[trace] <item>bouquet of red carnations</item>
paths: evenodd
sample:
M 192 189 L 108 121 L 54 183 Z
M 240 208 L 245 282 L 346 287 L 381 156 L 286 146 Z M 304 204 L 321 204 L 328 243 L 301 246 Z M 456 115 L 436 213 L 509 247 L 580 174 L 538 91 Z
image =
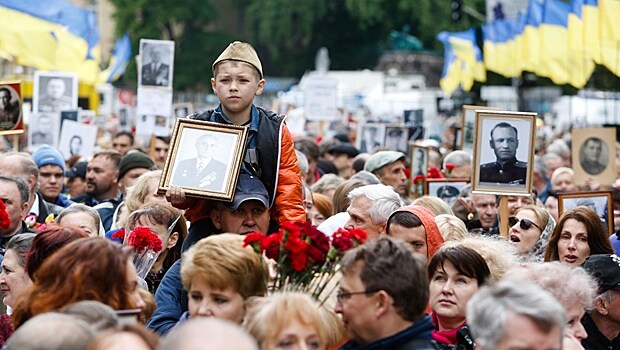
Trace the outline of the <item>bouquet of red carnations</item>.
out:
M 367 238 L 366 232 L 360 229 L 340 229 L 333 234 L 331 240 L 309 223 L 299 222 L 283 222 L 280 229 L 277 233 L 268 235 L 258 232 L 254 232 L 247 235 L 244 241 L 244 246 L 252 246 L 256 252 L 276 262 L 275 271 L 275 277 L 270 281 L 266 281 L 270 292 L 282 290 L 293 290 L 307 293 L 318 299 L 330 282 L 338 269 L 340 260 L 346 251 L 364 243 Z
M 118 231 L 111 237 L 115 238 L 119 238 L 123 240 L 123 245 L 131 247 L 133 252 L 133 262 L 137 271 L 137 275 L 143 279 L 146 277 L 162 250 L 162 240 L 157 234 L 153 232 L 147 227 L 137 227 L 128 233 L 127 235 L 124 229 Z

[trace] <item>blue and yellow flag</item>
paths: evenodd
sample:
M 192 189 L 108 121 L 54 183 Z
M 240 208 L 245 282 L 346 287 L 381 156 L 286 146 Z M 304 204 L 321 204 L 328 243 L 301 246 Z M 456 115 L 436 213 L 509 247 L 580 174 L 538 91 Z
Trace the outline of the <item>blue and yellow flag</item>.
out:
M 601 63 L 615 75 L 620 77 L 620 1 L 616 0 L 598 0 L 599 7 L 600 43 L 600 56 Z
M 110 83 L 119 79 L 124 73 L 128 63 L 132 55 L 131 44 L 129 36 L 127 32 L 122 38 L 118 38 L 112 51 L 112 55 L 108 64 L 108 68 L 101 72 L 99 80 L 100 83 Z
M 81 82 L 94 85 L 98 79 L 100 55 L 98 30 L 94 13 L 75 6 L 68 2 L 60 0 L 31 0 L 27 1 L 13 0 L 0 0 L 0 30 L 3 34 L 0 38 L 0 53 L 3 57 L 15 60 L 19 64 L 30 66 L 43 70 L 52 70 L 76 72 Z
M 540 38 L 540 57 L 539 68 L 537 74 L 549 78 L 556 84 L 566 84 L 570 82 L 570 75 L 568 41 L 568 17 L 570 10 L 570 5 L 560 0 L 545 0 L 543 7 L 543 17 L 539 28 Z
M 438 34 L 437 39 L 443 43 L 445 51 L 444 58 L 444 65 L 440 82 L 441 89 L 450 95 L 460 86 L 465 91 L 471 90 L 474 80 L 482 82 L 486 81 L 486 72 L 484 68 L 482 53 L 476 42 L 475 28 L 471 28 L 465 31 L 456 33 L 442 32 Z
M 599 28 L 599 15 L 598 0 L 583 0 L 582 13 L 582 18 L 584 34 L 584 50 L 587 56 L 591 58 L 594 62 L 594 63 L 601 64 L 600 51 L 600 42 L 599 37 L 600 33 Z
M 522 69 L 536 74 L 538 73 L 540 60 L 540 45 L 539 28 L 542 21 L 543 11 L 543 7 L 542 2 L 535 0 L 530 0 L 525 20 L 524 29 L 522 35 L 522 47 L 520 60 L 522 61 Z
M 581 88 L 586 85 L 594 69 L 594 62 L 587 54 L 584 45 L 584 27 L 582 18 L 583 0 L 572 0 L 570 11 L 568 18 L 568 48 L 569 54 L 568 56 L 570 69 L 569 84 L 577 88 Z

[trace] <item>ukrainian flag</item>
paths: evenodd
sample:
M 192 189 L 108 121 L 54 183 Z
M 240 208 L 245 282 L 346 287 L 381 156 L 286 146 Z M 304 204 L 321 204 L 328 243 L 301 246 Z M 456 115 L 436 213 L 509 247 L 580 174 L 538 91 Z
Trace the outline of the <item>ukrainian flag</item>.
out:
M 110 83 L 119 79 L 124 73 L 128 63 L 132 55 L 131 44 L 129 36 L 127 33 L 122 37 L 117 40 L 112 51 L 112 56 L 110 59 L 107 69 L 101 72 L 99 79 L 99 83 Z
M 496 20 L 493 24 L 496 37 L 494 47 L 496 55 L 495 65 L 495 72 L 496 72 L 506 77 L 516 77 L 516 69 L 513 63 L 514 59 L 513 53 L 514 49 L 514 44 L 513 40 L 514 36 L 513 31 L 513 27 L 507 20 Z
M 592 58 L 595 63 L 601 64 L 599 32 L 599 15 L 598 0 L 583 0 L 582 13 L 582 18 L 584 33 L 584 50 L 587 56 Z
M 620 76 L 620 1 L 616 0 L 599 0 L 600 46 L 601 63 L 617 76 Z
M 530 0 L 525 18 L 525 23 L 522 35 L 522 40 L 521 63 L 523 70 L 538 74 L 540 58 L 540 43 L 539 30 L 543 15 L 543 4 L 538 0 Z
M 584 26 L 582 18 L 583 0 L 572 0 L 570 12 L 568 18 L 568 41 L 570 76 L 569 84 L 577 88 L 581 88 L 586 85 L 594 69 L 594 63 L 586 53 L 584 45 Z
M 498 60 L 500 59 L 497 52 L 496 47 L 498 41 L 497 37 L 496 26 L 494 22 L 488 23 L 482 26 L 483 45 L 484 59 L 484 65 L 486 69 L 490 71 L 497 72 L 499 65 Z
M 523 61 L 518 58 L 524 57 L 523 56 L 525 41 L 524 32 L 526 20 L 526 14 L 520 12 L 514 21 L 513 26 L 514 53 L 513 57 L 517 58 L 512 61 L 515 66 L 517 76 L 520 76 L 525 69 L 525 65 Z
M 73 72 L 77 73 L 80 81 L 90 84 L 95 84 L 98 79 L 100 54 L 99 43 L 99 36 L 94 13 L 82 9 L 62 0 L 31 0 L 27 1 L 13 0 L 0 0 L 0 31 L 2 35 L 0 39 L 0 54 L 4 57 L 10 58 L 20 64 L 34 67 L 43 70 L 55 70 Z
M 560 0 L 544 0 L 543 17 L 539 30 L 541 42 L 540 51 L 541 55 L 540 60 L 538 74 L 542 76 L 550 78 L 556 84 L 566 84 L 570 82 L 570 75 L 568 41 L 568 17 L 570 10 L 570 5 Z
M 474 80 L 483 82 L 486 81 L 486 72 L 484 68 L 482 53 L 476 42 L 475 28 L 471 28 L 463 32 L 454 33 L 444 32 L 438 34 L 437 39 L 443 43 L 445 51 L 444 58 L 444 65 L 440 82 L 440 86 L 447 94 L 451 95 L 460 86 L 465 91 L 471 90 Z

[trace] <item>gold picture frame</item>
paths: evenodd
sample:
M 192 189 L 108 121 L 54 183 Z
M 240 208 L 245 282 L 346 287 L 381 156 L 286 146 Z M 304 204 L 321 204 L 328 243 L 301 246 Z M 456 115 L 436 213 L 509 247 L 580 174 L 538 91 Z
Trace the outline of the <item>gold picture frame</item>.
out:
M 475 135 L 476 115 L 476 110 L 499 110 L 498 108 L 485 106 L 469 105 L 463 105 L 462 108 L 461 133 L 462 133 L 460 143 L 460 149 L 469 152 L 473 152 Z
M 616 129 L 607 127 L 609 128 L 577 128 L 572 130 L 572 167 L 575 173 L 574 177 L 575 185 L 584 187 L 588 178 L 598 181 L 601 185 L 611 185 L 616 179 L 615 159 L 616 153 L 616 141 L 615 137 Z
M 239 174 L 243 160 L 248 132 L 246 127 L 181 118 L 176 121 L 172 134 L 169 151 L 166 159 L 159 185 L 158 192 L 165 193 L 171 185 L 179 186 L 184 189 L 187 196 L 231 202 L 233 198 Z
M 476 128 L 472 175 L 472 191 L 500 195 L 530 195 L 532 187 L 532 173 L 534 156 L 536 113 L 483 110 L 476 110 Z M 490 133 L 494 133 L 494 141 Z
M 614 232 L 614 222 L 612 191 L 590 191 L 588 192 L 560 193 L 558 195 L 558 217 L 561 217 L 564 212 L 578 206 L 587 206 L 594 210 L 607 227 L 610 237 Z

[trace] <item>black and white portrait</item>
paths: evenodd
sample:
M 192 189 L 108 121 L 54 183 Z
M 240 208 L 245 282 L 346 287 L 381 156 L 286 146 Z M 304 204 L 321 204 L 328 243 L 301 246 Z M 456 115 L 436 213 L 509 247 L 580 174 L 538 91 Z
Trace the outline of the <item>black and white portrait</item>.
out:
M 59 113 L 66 110 L 76 110 L 78 106 L 78 96 L 77 75 L 73 73 L 62 73 L 56 72 L 52 73 L 44 72 L 35 72 L 33 104 L 35 112 L 54 112 Z
M 411 177 L 414 178 L 419 175 L 426 177 L 428 166 L 428 149 L 424 147 L 412 146 L 411 157 Z
M 20 122 L 22 103 L 19 90 L 19 84 L 9 84 L 5 85 L 0 85 L 0 130 L 9 130 L 13 129 Z
M 464 105 L 462 109 L 462 119 L 461 123 L 462 127 L 461 148 L 463 151 L 473 152 L 474 147 L 476 119 L 476 110 L 495 110 L 496 108 L 489 107 L 485 106 Z
M 592 175 L 598 175 L 605 170 L 609 163 L 609 148 L 605 142 L 599 137 L 588 137 L 581 146 L 579 153 L 580 165 L 587 174 Z
M 28 145 L 30 150 L 34 150 L 44 144 L 56 147 L 59 134 L 60 117 L 60 113 L 45 113 L 41 112 L 39 113 L 33 113 L 31 116 L 28 132 Z
M 438 181 L 432 181 L 428 180 L 428 195 L 437 197 L 441 199 L 445 202 L 451 207 L 460 193 L 460 191 L 468 185 L 467 181 L 452 182 Z
M 360 126 L 361 132 L 357 135 L 359 135 L 359 144 L 358 148 L 361 153 L 373 153 L 378 148 L 382 148 L 385 137 L 385 124 L 380 124 L 368 123 Z
M 386 127 L 385 136 L 384 148 L 395 151 L 399 151 L 405 153 L 407 152 L 408 140 L 408 128 L 404 127 L 390 126 Z
M 533 160 L 534 135 L 536 115 L 535 113 L 489 111 L 476 111 L 476 135 L 474 151 L 474 180 L 471 189 L 481 191 L 491 191 L 501 193 L 529 193 L 532 185 L 532 170 L 530 165 Z
M 610 233 L 613 233 L 613 225 L 610 229 L 610 212 L 613 218 L 613 210 L 611 201 L 612 197 L 611 192 L 605 191 L 600 191 L 596 192 L 586 192 L 566 194 L 560 194 L 558 199 L 561 210 L 560 215 L 567 210 L 580 206 L 585 206 L 595 211 L 601 220 L 610 231 Z
M 184 159 L 180 159 L 175 163 L 171 184 L 178 186 L 189 187 L 209 191 L 220 192 L 224 191 L 224 186 L 229 175 L 228 168 L 231 161 L 231 156 L 237 136 L 232 134 L 206 132 L 202 132 L 186 129 L 185 135 L 185 139 L 181 140 L 181 149 L 188 151 L 182 153 L 186 153 L 191 157 Z M 178 154 L 178 156 L 183 156 L 183 154 Z
M 141 63 L 140 78 L 139 85 L 146 86 L 171 87 L 173 71 L 174 41 L 149 40 L 143 39 L 140 42 L 140 53 Z
M 64 120 L 60 134 L 60 139 L 58 148 L 67 160 L 73 156 L 88 157 L 94 154 L 97 131 L 97 126 L 84 124 L 71 120 Z

